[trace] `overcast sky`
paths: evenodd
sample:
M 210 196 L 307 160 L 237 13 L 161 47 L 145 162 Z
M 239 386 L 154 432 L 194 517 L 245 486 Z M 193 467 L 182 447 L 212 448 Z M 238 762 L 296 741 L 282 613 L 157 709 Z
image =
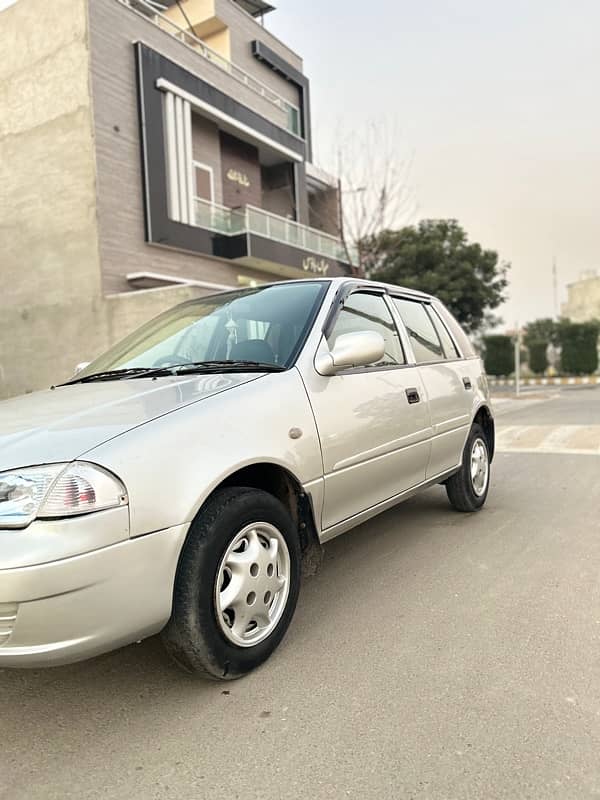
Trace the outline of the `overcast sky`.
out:
M 326 160 L 340 120 L 346 130 L 371 120 L 397 124 L 399 150 L 415 152 L 412 181 L 421 218 L 456 217 L 471 237 L 512 263 L 509 301 L 500 312 L 507 324 L 553 314 L 552 257 L 558 261 L 559 300 L 566 299 L 564 285 L 586 270 L 600 267 L 600 4 L 597 0 L 505 0 L 500 4 L 484 0 L 371 0 L 361 3 L 350 0 L 274 0 L 278 9 L 266 18 L 266 26 L 303 56 L 311 87 L 316 139 L 315 161 Z

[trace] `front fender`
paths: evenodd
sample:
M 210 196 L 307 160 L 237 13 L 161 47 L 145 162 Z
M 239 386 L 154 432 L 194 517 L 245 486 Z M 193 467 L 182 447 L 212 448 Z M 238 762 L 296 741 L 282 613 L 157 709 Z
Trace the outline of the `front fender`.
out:
M 190 522 L 212 491 L 234 472 L 253 463 L 269 462 L 287 469 L 302 485 L 321 478 L 323 469 L 317 429 L 301 378 L 296 369 L 280 373 L 273 373 L 169 414 L 124 434 L 89 452 L 86 457 L 119 475 L 129 494 L 132 537 Z M 299 438 L 290 438 L 291 428 L 300 429 Z

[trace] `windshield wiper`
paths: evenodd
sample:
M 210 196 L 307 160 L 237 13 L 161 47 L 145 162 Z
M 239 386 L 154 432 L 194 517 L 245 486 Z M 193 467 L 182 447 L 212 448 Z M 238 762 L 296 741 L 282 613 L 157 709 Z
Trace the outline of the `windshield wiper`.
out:
M 129 368 L 107 370 L 80 377 L 76 377 L 64 383 L 58 385 L 63 386 L 81 383 L 116 380 L 141 377 L 167 376 L 172 374 L 172 367 L 133 367 Z
M 210 361 L 190 362 L 169 367 L 175 374 L 183 374 L 207 371 L 213 372 L 223 372 L 227 371 L 246 372 L 254 371 L 265 372 L 276 372 L 285 371 L 286 367 L 271 363 L 248 360 L 212 360 Z
M 258 371 L 263 372 L 275 372 L 284 371 L 285 367 L 273 364 L 255 361 L 233 360 L 226 360 L 218 361 L 187 362 L 173 365 L 158 367 L 136 367 L 108 370 L 80 377 L 76 377 L 60 385 L 61 386 L 76 384 L 126 379 L 168 376 L 201 373 L 240 372 Z

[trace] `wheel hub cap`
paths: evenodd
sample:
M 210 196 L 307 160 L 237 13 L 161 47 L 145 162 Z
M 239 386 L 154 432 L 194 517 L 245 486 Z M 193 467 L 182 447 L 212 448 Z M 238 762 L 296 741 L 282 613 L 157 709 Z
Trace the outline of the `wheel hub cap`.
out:
M 471 452 L 471 480 L 473 489 L 476 495 L 480 496 L 484 493 L 487 486 L 489 469 L 487 450 L 485 444 L 481 438 L 477 438 L 473 444 Z
M 255 645 L 267 638 L 276 627 L 284 611 L 289 593 L 290 565 L 289 551 L 284 538 L 277 528 L 266 522 L 257 522 L 243 528 L 234 538 L 228 547 L 220 563 L 215 584 L 215 607 L 217 620 L 221 630 L 230 641 L 239 646 L 247 647 Z

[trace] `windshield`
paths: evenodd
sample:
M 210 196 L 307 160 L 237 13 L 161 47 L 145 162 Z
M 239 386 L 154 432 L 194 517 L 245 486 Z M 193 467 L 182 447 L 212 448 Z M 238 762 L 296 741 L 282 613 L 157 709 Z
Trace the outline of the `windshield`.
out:
M 204 362 L 225 362 L 222 368 L 227 369 L 227 363 L 252 362 L 282 368 L 291 366 L 307 334 L 327 288 L 327 283 L 323 281 L 286 283 L 209 296 L 181 304 L 157 317 L 124 339 L 86 367 L 77 377 L 81 379 L 97 373 L 115 370 L 144 369 L 196 364 Z

